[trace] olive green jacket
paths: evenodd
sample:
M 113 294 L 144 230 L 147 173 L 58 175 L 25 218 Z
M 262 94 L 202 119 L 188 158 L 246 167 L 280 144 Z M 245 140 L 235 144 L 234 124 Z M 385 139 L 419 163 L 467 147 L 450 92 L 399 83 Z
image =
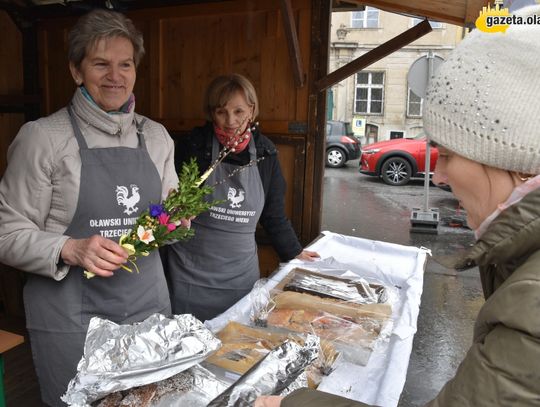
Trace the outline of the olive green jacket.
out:
M 518 203 L 502 212 L 460 262 L 456 263 L 457 269 L 478 265 L 486 301 L 480 310 L 475 325 L 473 343 L 454 378 L 447 383 L 436 398 L 428 404 L 429 407 L 540 406 L 540 188 L 526 196 Z
M 486 301 L 479 313 L 475 324 L 473 344 L 458 369 L 454 378 L 447 383 L 436 398 L 429 403 L 428 407 L 540 406 L 540 189 L 530 193 L 519 202 L 501 213 L 493 222 L 484 234 L 468 252 L 466 256 L 460 255 L 454 265 L 458 270 L 478 265 Z M 282 407 L 320 406 L 345 407 L 356 407 L 364 404 L 320 392 L 303 390 L 293 393 L 284 399 Z

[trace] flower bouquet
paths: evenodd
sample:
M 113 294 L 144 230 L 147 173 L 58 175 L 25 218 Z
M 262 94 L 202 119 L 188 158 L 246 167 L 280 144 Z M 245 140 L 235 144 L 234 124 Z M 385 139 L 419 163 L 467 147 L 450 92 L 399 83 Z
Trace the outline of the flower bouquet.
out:
M 128 260 L 138 274 L 139 271 L 135 261 L 138 256 L 148 256 L 151 251 L 171 242 L 190 239 L 196 231 L 182 225 L 182 220 L 190 219 L 208 210 L 212 206 L 220 203 L 221 201 L 207 202 L 203 197 L 212 193 L 213 188 L 209 186 L 201 186 L 205 179 L 209 176 L 210 170 L 200 177 L 197 164 L 194 158 L 188 163 L 184 163 L 179 176 L 178 189 L 170 191 L 168 195 L 161 204 L 150 204 L 148 209 L 142 212 L 137 219 L 131 232 L 120 237 L 119 243 L 129 254 Z M 95 274 L 85 270 L 86 278 L 93 278 Z M 130 267 L 123 265 L 122 268 L 130 272 L 134 271 Z

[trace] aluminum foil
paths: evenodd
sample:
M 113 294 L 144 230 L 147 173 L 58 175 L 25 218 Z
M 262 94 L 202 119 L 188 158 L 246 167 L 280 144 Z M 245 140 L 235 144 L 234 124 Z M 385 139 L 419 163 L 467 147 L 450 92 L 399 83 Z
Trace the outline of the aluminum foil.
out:
M 221 343 L 201 322 L 191 315 L 178 315 L 168 318 L 160 314 L 153 314 L 142 322 L 130 325 L 121 325 L 96 317 L 91 319 L 86 337 L 84 354 L 78 365 L 76 377 L 69 383 L 67 392 L 61 399 L 71 406 L 84 406 L 111 393 L 166 379 L 198 363 L 220 347 Z
M 304 371 L 298 376 L 296 380 L 289 385 L 289 386 L 279 393 L 280 396 L 286 396 L 298 389 L 308 387 L 308 380 L 307 376 L 306 371 Z
M 219 379 L 209 371 L 198 365 L 195 365 L 189 369 L 160 383 L 162 388 L 171 388 L 171 391 L 164 394 L 164 390 L 158 389 L 158 396 L 152 402 L 151 407 L 206 407 L 209 402 L 229 387 L 229 384 Z M 180 384 L 180 387 L 177 383 L 183 381 L 187 383 L 184 385 Z
M 279 394 L 295 381 L 302 372 L 318 357 L 319 347 L 319 337 L 312 335 L 308 335 L 303 346 L 289 339 L 270 352 L 229 388 L 209 403 L 207 407 L 251 407 L 258 396 Z
M 346 280 L 342 281 L 313 275 L 303 274 L 296 272 L 289 283 L 285 285 L 284 290 L 289 291 L 304 292 L 322 297 L 332 298 L 362 304 L 370 304 L 374 303 L 385 302 L 387 297 L 383 286 L 379 285 L 370 285 L 365 279 L 360 279 L 352 281 Z

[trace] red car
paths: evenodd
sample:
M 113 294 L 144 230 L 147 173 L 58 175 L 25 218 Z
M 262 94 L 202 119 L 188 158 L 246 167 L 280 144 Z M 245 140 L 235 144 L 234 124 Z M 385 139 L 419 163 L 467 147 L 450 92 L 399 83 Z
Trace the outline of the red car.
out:
M 420 135 L 414 138 L 402 138 L 379 142 L 363 146 L 361 152 L 359 173 L 381 177 L 385 183 L 396 186 L 407 184 L 410 179 L 414 177 L 424 177 L 425 173 L 426 139 L 424 135 Z M 433 173 L 438 156 L 438 152 L 436 148 L 430 147 L 430 173 Z

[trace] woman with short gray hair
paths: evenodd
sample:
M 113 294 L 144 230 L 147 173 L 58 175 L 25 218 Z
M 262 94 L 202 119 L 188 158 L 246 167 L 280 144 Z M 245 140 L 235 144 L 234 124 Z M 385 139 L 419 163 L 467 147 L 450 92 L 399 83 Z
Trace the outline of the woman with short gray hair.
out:
M 49 116 L 24 125 L 8 150 L 8 167 L 0 183 L 0 261 L 27 273 L 24 298 L 28 332 L 43 401 L 50 406 L 64 405 L 60 398 L 75 375 L 78 362 L 83 354 L 84 341 L 90 319 L 96 315 L 120 324 L 138 322 L 155 313 L 170 314 L 170 301 L 162 266 L 157 251 L 136 261 L 141 273 L 128 273 L 120 268 L 127 262 L 128 253 L 118 244 L 119 237 L 129 231 L 135 219 L 151 203 L 160 202 L 178 182 L 174 166 L 174 144 L 164 127 L 135 113 L 135 99 L 132 93 L 136 77 L 136 67 L 144 53 L 142 36 L 127 17 L 114 11 L 96 10 L 80 18 L 69 35 L 69 67 L 77 88 L 68 106 Z M 86 279 L 84 270 L 94 273 L 94 278 Z
M 123 14 L 102 9 L 98 9 L 81 17 L 76 26 L 69 32 L 68 39 L 68 61 L 78 67 L 79 67 L 89 49 L 96 45 L 96 43 L 105 38 L 122 37 L 128 39 L 131 43 L 133 47 L 133 58 L 135 63 L 135 67 L 137 67 L 145 52 L 142 33 L 135 27 L 132 21 Z

